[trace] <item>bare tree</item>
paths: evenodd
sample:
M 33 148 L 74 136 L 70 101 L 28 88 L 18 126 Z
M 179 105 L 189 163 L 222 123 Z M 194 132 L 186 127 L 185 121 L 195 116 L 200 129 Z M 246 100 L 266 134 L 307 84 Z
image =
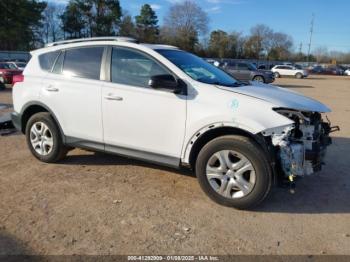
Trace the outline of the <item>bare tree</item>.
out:
M 317 62 L 321 63 L 328 62 L 329 62 L 329 53 L 327 47 L 322 46 L 317 48 L 313 51 L 313 53 L 316 58 Z
M 44 42 L 47 43 L 51 41 L 56 41 L 62 37 L 61 24 L 60 16 L 61 16 L 64 11 L 64 7 L 63 5 L 59 5 L 52 2 L 49 2 L 47 6 L 43 12 L 43 34 Z
M 208 16 L 199 5 L 192 1 L 187 0 L 183 2 L 177 3 L 170 7 L 169 11 L 164 20 L 164 25 L 161 31 L 161 34 L 163 41 L 176 45 L 186 50 L 193 51 L 195 47 L 199 40 L 199 36 L 207 33 L 209 20 Z
M 136 29 L 135 24 L 133 20 L 132 16 L 125 12 L 123 12 L 123 16 L 122 16 L 119 28 L 119 32 L 117 33 L 121 36 L 134 37 L 136 37 Z
M 289 58 L 292 52 L 293 42 L 292 38 L 288 35 L 284 33 L 278 32 L 276 32 L 271 35 L 270 44 L 270 49 L 268 55 L 268 57 L 274 60 L 284 60 Z
M 254 53 L 258 56 L 255 58 L 259 58 L 259 56 L 266 54 L 270 51 L 271 45 L 271 39 L 273 34 L 273 30 L 269 27 L 263 24 L 259 24 L 251 28 L 250 33 L 251 31 L 251 40 L 253 45 Z

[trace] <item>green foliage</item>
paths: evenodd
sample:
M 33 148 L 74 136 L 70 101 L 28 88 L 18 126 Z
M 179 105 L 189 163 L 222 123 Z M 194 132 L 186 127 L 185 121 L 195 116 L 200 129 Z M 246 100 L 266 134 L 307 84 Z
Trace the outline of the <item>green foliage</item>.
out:
M 37 46 L 43 41 L 39 33 L 41 25 L 42 13 L 46 7 L 46 3 L 33 0 L 0 0 L 0 50 L 28 50 Z
M 82 17 L 81 10 L 80 10 L 78 5 L 76 2 L 70 1 L 66 7 L 65 11 L 64 12 L 61 16 L 62 22 L 62 28 L 64 32 L 69 34 L 64 38 L 79 38 L 83 36 L 82 31 L 85 27 L 85 23 Z
M 136 31 L 140 42 L 153 43 L 155 43 L 158 39 L 159 34 L 158 19 L 155 13 L 155 12 L 149 4 L 144 4 L 141 8 L 140 13 L 141 14 L 135 17 L 136 23 Z
M 117 34 L 119 24 L 121 20 L 122 12 L 119 0 L 70 0 L 62 17 L 63 30 L 69 34 L 68 38 L 101 36 L 112 36 Z
M 209 42 L 208 51 L 208 55 L 212 57 L 219 58 L 239 58 L 240 50 L 240 38 L 241 38 L 240 34 L 235 32 L 231 33 L 230 34 L 224 31 L 220 30 L 216 30 L 211 32 Z
M 136 30 L 135 25 L 133 21 L 133 18 L 129 15 L 124 15 L 121 20 L 119 28 L 119 35 L 121 36 L 132 37 L 136 37 Z

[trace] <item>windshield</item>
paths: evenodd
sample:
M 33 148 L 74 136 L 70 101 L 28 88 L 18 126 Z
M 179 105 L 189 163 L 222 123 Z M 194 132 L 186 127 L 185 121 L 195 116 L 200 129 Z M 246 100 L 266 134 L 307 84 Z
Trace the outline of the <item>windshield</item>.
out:
M 239 85 L 238 81 L 231 76 L 220 69 L 214 66 L 202 59 L 192 54 L 179 50 L 171 50 L 164 49 L 160 50 L 155 50 L 169 60 L 183 71 L 189 76 L 193 79 L 200 82 L 208 84 L 212 84 L 226 86 L 237 86 Z

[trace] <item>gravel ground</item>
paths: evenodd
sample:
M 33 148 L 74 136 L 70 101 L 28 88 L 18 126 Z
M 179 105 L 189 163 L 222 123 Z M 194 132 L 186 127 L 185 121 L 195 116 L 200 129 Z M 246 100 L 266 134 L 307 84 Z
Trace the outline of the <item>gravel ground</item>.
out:
M 0 137 L 0 254 L 188 254 L 350 254 L 350 111 L 350 78 L 317 76 L 306 79 L 278 79 L 275 84 L 301 92 L 325 103 L 334 110 L 329 116 L 333 124 L 341 125 L 341 131 L 334 134 L 334 143 L 329 149 L 325 167 L 322 172 L 299 181 L 294 195 L 281 188 L 274 189 L 266 201 L 254 211 L 240 211 L 220 206 L 209 200 L 201 190 L 195 178 L 190 172 L 174 170 L 120 157 L 94 153 L 81 150 L 72 150 L 66 160 L 58 164 L 43 164 L 33 158 L 27 149 L 24 136 L 18 133 Z M 11 90 L 0 91 L 0 115 L 10 110 L 3 107 L 11 106 Z

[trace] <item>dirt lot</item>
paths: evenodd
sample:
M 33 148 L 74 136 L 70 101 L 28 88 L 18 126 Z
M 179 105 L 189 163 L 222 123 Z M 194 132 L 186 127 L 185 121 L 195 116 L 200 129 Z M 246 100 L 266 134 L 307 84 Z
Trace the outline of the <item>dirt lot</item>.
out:
M 286 189 L 276 188 L 265 202 L 255 211 L 239 211 L 217 205 L 208 199 L 201 190 L 194 176 L 190 172 L 178 171 L 123 158 L 77 150 L 72 151 L 64 162 L 57 164 L 43 164 L 34 159 L 27 149 L 24 136 L 20 134 L 0 136 L 0 254 L 224 254 L 350 254 L 350 77 L 321 77 L 302 79 L 277 79 L 276 84 L 304 93 L 329 105 L 333 110 L 329 117 L 333 123 L 341 126 L 341 131 L 334 134 L 334 143 L 328 151 L 327 164 L 321 173 L 304 179 L 297 184 L 297 192 L 292 196 Z M 11 91 L 0 91 L 0 104 L 11 104 Z M 1 109 L 0 115 L 7 110 Z

